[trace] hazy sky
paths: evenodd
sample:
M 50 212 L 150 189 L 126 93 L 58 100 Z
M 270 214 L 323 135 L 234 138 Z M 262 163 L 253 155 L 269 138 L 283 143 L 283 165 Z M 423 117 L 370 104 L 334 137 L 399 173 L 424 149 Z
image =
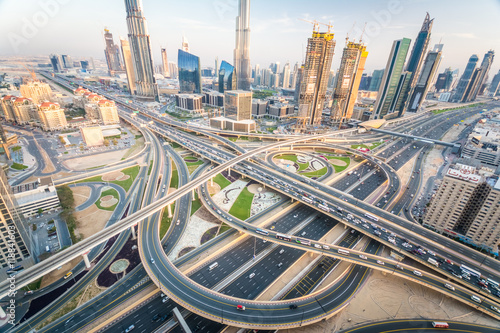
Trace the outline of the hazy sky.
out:
M 369 54 L 365 69 L 369 72 L 385 66 L 393 40 L 405 37 L 415 39 L 427 11 L 435 18 L 432 34 L 431 46 L 441 39 L 444 44 L 444 56 L 440 71 L 449 66 L 463 70 L 470 55 L 476 53 L 481 58 L 490 48 L 500 52 L 500 0 L 478 0 L 474 1 L 456 0 L 314 0 L 251 0 L 251 56 L 252 66 L 259 63 L 262 67 L 279 60 L 283 66 L 288 60 L 292 64 L 303 59 L 305 46 L 312 30 L 312 25 L 298 19 L 303 17 L 327 23 L 332 21 L 337 42 L 333 70 L 337 69 L 347 33 L 353 38 L 358 39 L 363 26 L 367 21 L 367 30 L 364 37 Z M 84 57 L 104 58 L 102 34 L 104 27 L 108 27 L 118 43 L 118 36 L 127 36 L 126 17 L 124 0 L 0 0 L 0 55 L 47 55 L 51 53 L 68 54 L 75 58 Z M 148 22 L 155 62 L 159 63 L 161 46 L 167 47 L 169 60 L 177 62 L 177 50 L 180 46 L 183 34 L 189 40 L 191 52 L 201 57 L 202 66 L 213 66 L 215 57 L 232 63 L 233 55 L 235 18 L 237 14 L 237 0 L 189 0 L 179 1 L 157 0 L 143 0 L 145 16 Z M 496 56 L 491 73 L 496 73 L 500 67 L 500 55 Z

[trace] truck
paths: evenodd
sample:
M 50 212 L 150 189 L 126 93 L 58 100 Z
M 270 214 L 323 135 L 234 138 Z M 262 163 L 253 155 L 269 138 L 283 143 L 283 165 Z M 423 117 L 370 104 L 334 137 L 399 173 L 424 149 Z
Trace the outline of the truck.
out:
M 428 258 L 428 259 L 427 261 L 431 264 L 437 267 L 439 267 L 439 263 L 434 259 L 432 258 Z

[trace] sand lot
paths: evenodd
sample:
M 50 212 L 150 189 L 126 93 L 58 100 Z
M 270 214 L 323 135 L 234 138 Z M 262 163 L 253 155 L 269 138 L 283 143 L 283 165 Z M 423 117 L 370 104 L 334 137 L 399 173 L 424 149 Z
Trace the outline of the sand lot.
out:
M 84 239 L 89 237 L 97 232 L 102 230 L 107 222 L 111 216 L 113 212 L 109 211 L 100 210 L 96 205 L 93 205 L 88 208 L 82 211 L 73 213 L 75 217 L 78 221 L 78 227 L 75 231 L 76 234 L 81 233 Z
M 73 158 L 66 160 L 63 163 L 65 167 L 72 170 L 81 171 L 86 169 L 110 164 L 121 160 L 122 158 L 129 149 L 125 149 L 88 156 Z
M 87 200 L 90 196 L 91 192 L 91 188 L 87 186 L 79 186 L 77 187 L 71 187 L 72 193 L 73 191 L 74 201 L 74 207 L 77 207 L 86 202 Z

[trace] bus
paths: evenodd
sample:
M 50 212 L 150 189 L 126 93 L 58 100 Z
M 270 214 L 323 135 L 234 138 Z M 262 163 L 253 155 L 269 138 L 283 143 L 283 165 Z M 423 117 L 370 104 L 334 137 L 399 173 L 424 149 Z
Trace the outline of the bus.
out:
M 338 253 L 344 255 L 349 255 L 350 253 L 349 251 L 341 249 L 338 249 Z
M 305 245 L 311 245 L 311 244 L 310 240 L 308 240 L 297 238 L 296 241 L 297 243 Z
M 277 239 L 279 239 L 287 241 L 291 241 L 291 236 L 285 235 L 286 234 L 281 234 L 277 233 L 276 236 Z
M 470 274 L 470 275 L 477 276 L 475 277 L 479 278 L 481 277 L 481 273 L 464 265 L 461 265 L 460 267 L 462 271 L 464 271 Z
M 449 324 L 445 322 L 437 322 L 433 321 L 432 324 L 434 328 L 449 328 Z
M 256 234 L 257 233 L 264 235 L 268 235 L 269 233 L 268 231 L 257 228 L 256 230 Z
M 378 221 L 378 218 L 370 214 L 366 213 L 365 216 L 366 217 L 374 221 Z
M 307 203 L 311 204 L 313 203 L 312 199 L 302 196 L 302 200 L 306 202 Z
M 327 206 L 320 204 L 317 206 L 321 209 L 326 212 L 330 212 L 330 210 Z
M 499 283 L 495 281 L 488 278 L 487 281 L 489 285 L 490 283 L 490 285 L 495 287 L 495 289 L 499 289 L 500 285 Z

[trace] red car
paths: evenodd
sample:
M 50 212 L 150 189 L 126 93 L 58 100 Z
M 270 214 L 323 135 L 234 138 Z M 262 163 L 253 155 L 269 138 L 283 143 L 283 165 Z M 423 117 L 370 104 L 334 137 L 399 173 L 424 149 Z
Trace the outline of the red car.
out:
M 237 305 L 237 310 L 244 311 L 245 310 L 245 306 L 241 305 Z

